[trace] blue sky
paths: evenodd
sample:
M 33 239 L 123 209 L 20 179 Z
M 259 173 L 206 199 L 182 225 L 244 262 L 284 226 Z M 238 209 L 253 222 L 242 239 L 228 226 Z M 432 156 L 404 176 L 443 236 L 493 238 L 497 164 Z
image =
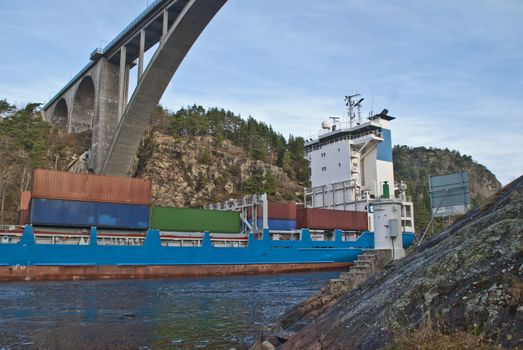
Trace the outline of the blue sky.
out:
M 285 135 L 292 134 L 307 137 L 318 130 L 322 119 L 345 115 L 344 94 L 359 93 L 366 97 L 364 112 L 386 108 L 398 119 L 393 122 L 393 143 L 456 149 L 488 167 L 505 184 L 523 174 L 523 0 L 367 0 L 333 0 L 325 1 L 295 0 L 229 0 L 193 47 L 162 98 L 162 104 L 172 110 L 195 103 L 208 107 L 217 106 L 266 122 Z M 147 6 L 147 0 L 0 0 L 0 44 L 2 48 L 0 63 L 0 97 L 19 104 L 31 101 L 45 102 L 88 62 L 89 53 L 96 47 L 104 46 Z

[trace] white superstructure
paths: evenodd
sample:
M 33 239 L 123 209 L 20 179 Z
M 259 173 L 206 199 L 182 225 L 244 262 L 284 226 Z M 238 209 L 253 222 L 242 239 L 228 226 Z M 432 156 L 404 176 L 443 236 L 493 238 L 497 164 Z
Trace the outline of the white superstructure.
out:
M 317 138 L 305 142 L 307 158 L 310 162 L 310 178 L 311 188 L 316 194 L 312 196 L 313 206 L 318 207 L 345 209 L 340 207 L 349 202 L 361 199 L 379 198 L 382 194 L 383 185 L 386 180 L 389 185 L 394 185 L 394 179 L 392 159 L 392 149 L 389 125 L 393 117 L 385 115 L 376 115 L 364 124 L 353 127 L 347 127 L 340 123 L 333 124 L 332 128 L 319 134 Z M 345 188 L 345 198 L 341 192 L 333 198 L 321 196 L 321 192 L 332 189 L 333 185 L 338 189 Z
M 365 122 L 354 123 L 353 111 L 349 109 L 349 121 L 340 123 L 339 118 L 333 118 L 333 124 L 325 120 L 322 124 L 322 129 L 318 134 L 305 142 L 306 156 L 310 163 L 310 188 L 305 189 L 305 206 L 313 208 L 365 211 L 369 211 L 369 229 L 375 232 L 376 249 L 391 249 L 391 242 L 394 242 L 396 258 L 404 255 L 401 237 L 401 232 L 414 232 L 414 216 L 412 202 L 406 197 L 406 185 L 402 182 L 396 185 L 394 177 L 390 124 L 395 118 L 387 114 L 387 110 L 372 116 Z M 397 225 L 399 234 L 393 237 L 394 233 L 387 227 Z M 376 208 L 379 212 L 368 210 L 371 208 Z M 389 226 L 388 220 L 392 220 Z

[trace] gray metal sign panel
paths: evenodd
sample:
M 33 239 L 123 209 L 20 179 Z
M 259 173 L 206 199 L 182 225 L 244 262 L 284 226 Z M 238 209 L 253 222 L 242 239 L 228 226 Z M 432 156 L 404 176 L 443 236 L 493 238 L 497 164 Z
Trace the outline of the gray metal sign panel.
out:
M 470 203 L 469 177 L 467 172 L 462 172 L 440 176 L 429 176 L 429 190 L 430 194 L 432 211 L 434 216 L 448 216 L 456 214 L 461 214 L 466 212 Z

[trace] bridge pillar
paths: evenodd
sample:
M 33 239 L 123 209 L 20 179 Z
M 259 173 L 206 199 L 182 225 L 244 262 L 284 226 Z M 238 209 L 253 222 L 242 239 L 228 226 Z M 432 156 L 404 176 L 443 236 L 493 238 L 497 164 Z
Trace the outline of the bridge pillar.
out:
M 119 77 L 119 93 L 118 98 L 119 102 L 118 109 L 118 119 L 120 119 L 124 112 L 127 99 L 126 98 L 128 87 L 126 76 L 128 75 L 128 68 L 126 63 L 127 51 L 126 46 L 122 46 L 120 50 L 120 54 Z
M 119 66 L 108 61 L 102 57 L 94 68 L 98 71 L 98 77 L 97 81 L 98 85 L 96 100 L 95 113 L 92 128 L 92 132 L 91 155 L 89 163 L 89 168 L 94 172 L 99 173 L 103 165 L 104 160 L 113 138 L 118 122 L 120 114 L 120 100 L 119 96 L 121 92 L 119 83 L 121 80 Z M 124 71 L 124 81 L 126 75 Z
M 140 32 L 139 54 L 138 59 L 137 85 L 138 84 L 141 78 L 143 73 L 144 63 L 144 59 L 145 39 L 145 31 L 143 28 Z
M 162 20 L 162 37 L 161 35 L 162 40 L 164 39 L 168 31 L 169 16 L 169 12 L 166 10 L 163 11 Z

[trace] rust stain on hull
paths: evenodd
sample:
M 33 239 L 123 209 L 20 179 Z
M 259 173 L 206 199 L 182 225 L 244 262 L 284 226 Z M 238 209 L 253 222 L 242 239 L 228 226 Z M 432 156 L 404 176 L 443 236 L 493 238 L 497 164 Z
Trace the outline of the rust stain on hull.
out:
M 0 281 L 20 281 L 61 280 L 118 279 L 147 278 L 203 277 L 210 276 L 265 274 L 327 270 L 332 269 L 342 269 L 354 265 L 349 262 L 341 262 L 337 263 L 313 263 L 291 264 L 260 264 L 238 265 L 185 265 L 125 266 L 13 266 L 0 266 Z

